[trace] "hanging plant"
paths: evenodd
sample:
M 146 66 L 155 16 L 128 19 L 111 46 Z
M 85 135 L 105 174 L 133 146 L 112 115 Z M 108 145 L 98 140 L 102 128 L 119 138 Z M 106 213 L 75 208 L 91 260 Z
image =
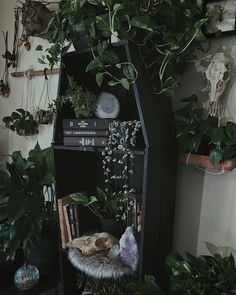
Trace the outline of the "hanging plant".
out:
M 46 73 L 47 69 L 46 67 L 44 70 L 44 75 L 45 77 L 43 86 L 39 101 L 39 107 L 37 108 L 36 109 L 35 117 L 39 124 L 51 124 L 53 120 L 55 114 L 56 108 L 56 101 L 50 102 L 49 89 L 49 81 Z M 43 101 L 43 96 L 45 89 L 46 91 L 46 95 L 44 100 Z
M 51 124 L 53 121 L 55 114 L 55 109 L 56 111 L 55 104 L 50 102 L 47 108 L 48 109 L 37 109 L 35 114 L 35 118 L 38 122 L 40 124 Z
M 12 112 L 11 116 L 7 116 L 3 118 L 3 122 L 5 127 L 8 128 L 19 135 L 22 136 L 34 135 L 38 133 L 38 123 L 30 112 L 23 109 L 16 109 L 16 111 Z

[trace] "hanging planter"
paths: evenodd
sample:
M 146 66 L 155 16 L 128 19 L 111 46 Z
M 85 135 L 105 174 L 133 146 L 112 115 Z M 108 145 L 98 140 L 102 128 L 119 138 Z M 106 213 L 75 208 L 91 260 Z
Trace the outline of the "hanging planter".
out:
M 44 75 L 45 77 L 43 87 L 39 101 L 39 106 L 36 110 L 35 115 L 35 117 L 39 124 L 51 124 L 54 118 L 56 108 L 55 101 L 54 101 L 50 103 L 49 88 L 49 81 L 46 73 L 47 69 L 46 67 L 44 70 Z M 45 89 L 46 91 L 46 95 L 43 101 L 43 96 Z
M 38 123 L 30 112 L 23 109 L 16 109 L 16 111 L 12 112 L 11 116 L 7 116 L 3 118 L 3 122 L 5 127 L 8 128 L 14 132 L 21 136 L 25 136 L 34 135 L 38 133 Z

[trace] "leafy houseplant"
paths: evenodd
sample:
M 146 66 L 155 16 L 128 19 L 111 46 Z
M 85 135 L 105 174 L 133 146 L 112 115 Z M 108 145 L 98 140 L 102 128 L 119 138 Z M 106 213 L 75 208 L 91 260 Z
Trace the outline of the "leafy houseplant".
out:
M 37 109 L 36 114 L 35 112 L 35 117 L 39 124 L 51 124 L 53 120 L 55 113 L 56 108 L 55 107 L 55 103 L 49 103 L 47 109 Z
M 42 237 L 42 231 L 45 224 L 49 224 L 50 228 L 47 228 L 49 232 L 55 220 L 53 208 L 54 200 L 53 185 L 54 181 L 51 148 L 41 150 L 38 144 L 30 151 L 27 159 L 22 157 L 21 153 L 17 151 L 11 155 L 11 162 L 6 163 L 7 172 L 1 171 L 0 197 L 4 205 L 1 206 L 0 234 L 2 238 L 1 250 L 5 252 L 7 258 L 14 257 L 16 250 L 20 248 L 26 251 L 40 244 Z M 45 196 L 50 196 L 46 203 Z
M 168 256 L 166 262 L 166 268 L 171 280 L 171 294 L 195 295 L 206 294 L 217 294 L 221 295 L 226 294 L 236 294 L 236 270 L 233 256 L 223 257 L 218 254 L 211 256 L 206 255 L 198 257 L 193 256 L 189 254 L 186 254 L 187 258 L 185 259 L 178 255 L 176 256 Z
M 79 86 L 75 80 L 71 77 L 68 76 L 68 87 L 64 96 L 63 101 L 65 102 L 69 101 L 73 108 L 77 117 L 89 118 L 90 117 L 95 113 L 97 96 L 93 93 L 86 89 L 82 86 Z
M 12 112 L 11 116 L 7 116 L 3 118 L 3 122 L 6 128 L 8 128 L 13 131 L 17 133 L 19 135 L 24 136 L 33 135 L 38 133 L 38 124 L 31 113 L 30 112 L 23 109 L 16 109 L 16 111 Z
M 154 91 L 157 93 L 163 92 L 174 87 L 178 81 L 180 64 L 193 59 L 198 52 L 202 50 L 202 43 L 205 39 L 201 31 L 201 27 L 207 21 L 202 16 L 201 8 L 197 5 L 197 0 L 192 1 L 170 0 L 157 1 L 121 0 L 117 1 L 113 0 L 107 0 L 103 1 L 99 0 L 80 0 L 76 1 L 71 0 L 67 1 L 61 1 L 59 10 L 55 14 L 50 23 L 48 41 L 55 44 L 47 50 L 48 52 L 44 59 L 39 60 L 42 64 L 47 59 L 52 66 L 59 61 L 61 55 L 65 54 L 68 50 L 74 39 L 74 34 L 83 34 L 86 45 L 92 49 L 91 54 L 91 60 L 86 70 L 92 70 L 95 74 L 98 85 L 102 84 L 104 75 L 110 76 L 109 85 L 120 84 L 128 90 L 130 84 L 134 82 L 137 76 L 136 70 L 134 66 L 126 61 L 120 61 L 110 45 L 112 39 L 126 39 L 131 40 L 139 46 L 140 55 L 146 66 L 153 84 Z M 111 65 L 120 70 L 120 75 L 115 76 L 108 70 Z M 97 51 L 93 50 L 97 46 Z
M 184 107 L 180 108 L 175 112 L 176 118 L 176 125 L 177 137 L 179 140 L 181 150 L 185 152 L 194 153 L 200 153 L 207 154 L 214 165 L 231 158 L 236 154 L 236 124 L 232 122 L 228 122 L 223 126 L 219 126 L 219 122 L 218 118 L 210 116 L 200 103 L 199 104 L 197 98 L 194 94 L 192 97 L 180 100 L 185 103 Z

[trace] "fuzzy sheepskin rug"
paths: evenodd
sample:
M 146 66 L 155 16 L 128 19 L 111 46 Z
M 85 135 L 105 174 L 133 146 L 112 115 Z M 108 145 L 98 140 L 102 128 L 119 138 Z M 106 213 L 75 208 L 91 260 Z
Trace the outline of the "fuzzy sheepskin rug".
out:
M 127 227 L 125 232 L 120 239 L 119 244 L 115 245 L 109 250 L 101 252 L 97 252 L 89 256 L 83 255 L 80 249 L 71 247 L 68 252 L 68 257 L 71 263 L 78 269 L 88 275 L 92 277 L 97 279 L 106 278 L 114 278 L 116 279 L 125 275 L 129 275 L 133 273 L 137 269 L 138 263 L 138 249 L 136 241 L 134 235 L 132 227 Z
M 130 267 L 123 263 L 121 259 L 117 258 L 112 258 L 108 256 L 109 251 L 96 253 L 90 256 L 84 256 L 79 249 L 75 248 L 69 248 L 68 257 L 70 261 L 76 268 L 90 276 L 97 279 L 108 278 L 118 278 L 122 276 L 131 274 L 133 272 Z

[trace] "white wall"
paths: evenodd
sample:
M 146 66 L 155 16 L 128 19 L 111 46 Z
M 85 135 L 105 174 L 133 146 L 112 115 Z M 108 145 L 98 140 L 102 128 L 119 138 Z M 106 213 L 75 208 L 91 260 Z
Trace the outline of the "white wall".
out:
M 22 137 L 11 131 L 2 127 L 2 117 L 9 115 L 17 108 L 21 107 L 21 101 L 23 95 L 25 103 L 26 94 L 27 82 L 26 78 L 18 78 L 10 77 L 9 79 L 11 92 L 9 98 L 4 98 L 0 96 L 0 161 L 6 160 L 3 155 L 14 152 L 16 150 L 20 150 L 25 157 L 29 150 L 34 147 L 37 140 L 42 148 L 49 146 L 52 140 L 52 131 L 53 125 L 40 126 L 39 134 L 34 136 Z M 48 47 L 48 42 L 40 38 L 31 37 L 29 41 L 30 41 L 32 47 L 30 51 L 26 51 L 22 45 L 19 49 L 19 60 L 18 71 L 23 71 L 27 69 L 31 66 L 36 70 L 43 69 L 46 67 L 39 64 L 37 58 L 41 56 L 42 52 L 35 51 L 36 46 L 40 44 L 45 48 Z M 14 8 L 16 4 L 16 0 L 0 0 L 0 31 L 8 31 L 9 37 L 9 50 L 12 51 L 12 45 L 14 22 Z M 36 107 L 38 105 L 44 81 L 44 76 L 35 78 L 31 81 L 29 81 L 28 89 L 35 92 L 32 98 L 32 102 Z M 57 95 L 57 91 L 58 75 L 49 76 L 50 99 L 55 99 Z M 0 36 L 0 76 L 2 75 L 5 61 L 1 56 L 4 52 L 4 45 L 2 36 Z M 10 68 L 10 72 L 14 71 L 14 69 Z
M 174 248 L 181 253 L 187 251 L 197 255 L 204 254 L 209 254 L 204 243 L 208 241 L 218 245 L 229 246 L 236 249 L 236 237 L 235 233 L 236 223 L 236 173 L 233 172 L 215 175 L 202 171 L 195 167 L 185 167 L 180 163 L 177 186 L 176 214 L 175 223 Z M 227 116 L 231 116 L 236 123 L 236 54 L 235 36 L 229 37 L 221 37 L 216 41 L 212 41 L 211 49 L 205 57 L 207 60 L 222 47 L 224 52 L 231 61 L 232 67 L 231 79 L 227 87 L 223 100 L 227 104 L 228 108 Z M 186 97 L 194 93 L 198 94 L 201 100 L 206 100 L 207 93 L 201 90 L 207 85 L 201 72 L 197 72 L 195 66 L 190 66 L 185 73 L 181 86 L 177 91 L 176 96 L 180 98 Z

